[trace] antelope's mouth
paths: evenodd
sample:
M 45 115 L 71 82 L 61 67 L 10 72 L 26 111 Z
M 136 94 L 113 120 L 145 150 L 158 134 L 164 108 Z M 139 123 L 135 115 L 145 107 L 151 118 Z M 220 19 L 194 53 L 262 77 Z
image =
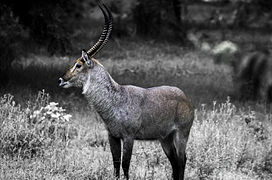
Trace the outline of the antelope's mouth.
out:
M 58 82 L 60 87 L 67 88 L 69 87 L 69 82 L 64 81 L 64 79 L 63 78 L 59 78 Z

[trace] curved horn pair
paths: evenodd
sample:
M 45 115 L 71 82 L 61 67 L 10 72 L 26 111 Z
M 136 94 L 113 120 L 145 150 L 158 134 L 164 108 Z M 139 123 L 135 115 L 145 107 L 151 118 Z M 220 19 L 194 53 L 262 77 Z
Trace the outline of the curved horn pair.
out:
M 113 18 L 111 13 L 107 6 L 99 1 L 98 2 L 99 8 L 100 8 L 104 16 L 105 22 L 104 27 L 99 39 L 87 52 L 90 58 L 96 55 L 104 46 L 108 41 L 112 30 Z M 103 8 L 104 6 L 105 10 Z

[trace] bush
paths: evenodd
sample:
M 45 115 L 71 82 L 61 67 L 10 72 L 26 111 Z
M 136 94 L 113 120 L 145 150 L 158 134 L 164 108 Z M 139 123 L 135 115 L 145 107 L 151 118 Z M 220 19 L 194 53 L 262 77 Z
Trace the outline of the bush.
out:
M 20 24 L 18 23 L 18 19 L 15 18 L 10 8 L 0 3 L 0 43 L 0 75 L 0 85 L 6 85 L 9 81 L 9 74 L 11 67 L 12 62 L 16 57 L 18 54 L 22 54 L 22 50 L 18 46 L 18 39 L 22 39 L 24 31 Z
M 218 105 L 214 102 L 213 110 L 210 111 L 203 106 L 200 110 L 196 112 L 196 118 L 193 125 L 189 144 L 187 150 L 189 159 L 188 164 L 190 168 L 192 168 L 197 177 L 204 178 L 213 179 L 217 177 L 224 176 L 224 174 L 244 174 L 250 177 L 259 178 L 263 179 L 267 172 L 267 167 L 271 167 L 271 158 L 272 146 L 271 142 L 272 138 L 268 132 L 270 131 L 269 126 L 265 126 L 265 123 L 257 119 L 257 114 L 253 111 L 247 113 L 239 111 L 229 100 L 226 102 Z
M 72 46 L 71 39 L 74 32 L 78 27 L 78 18 L 82 17 L 82 13 L 83 7 L 86 3 L 86 2 L 71 0 L 67 1 L 61 0 L 30 0 L 22 1 L 14 0 L 12 1 L 4 0 L 0 2 L 0 16 L 1 20 L 0 24 L 3 24 L 0 31 L 4 32 L 6 34 L 4 38 L 10 37 L 17 40 L 16 44 L 20 44 L 21 48 L 26 49 L 27 46 L 29 48 L 27 50 L 32 52 L 33 50 L 32 46 L 45 47 L 51 55 L 56 54 L 65 55 L 71 52 Z M 11 29 L 15 24 L 23 28 L 25 32 L 24 32 L 19 35 L 27 34 L 27 42 L 23 42 L 21 38 L 15 38 L 12 34 L 16 33 L 21 29 Z M 10 21 L 15 21 L 16 23 L 11 24 Z M 77 23 L 77 26 L 73 25 Z
M 167 0 L 159 1 L 154 0 L 150 1 L 138 0 L 138 4 L 133 8 L 132 12 L 134 21 L 136 25 L 136 30 L 138 35 L 145 36 L 149 36 L 157 38 L 159 35 L 161 39 L 166 37 L 170 38 L 173 37 L 181 40 L 185 40 L 185 34 L 186 30 L 184 25 L 185 24 L 181 25 L 180 12 L 180 1 L 165 1 Z
M 41 91 L 38 95 L 34 103 L 29 102 L 26 108 L 22 108 L 21 106 L 16 104 L 12 95 L 7 94 L 0 98 L 0 130 L 1 128 L 0 137 L 0 149 L 2 155 L 4 154 L 12 156 L 29 157 L 38 156 L 43 154 L 45 148 L 55 143 L 60 143 L 66 141 L 68 137 L 69 127 L 68 121 L 69 121 L 72 115 L 67 114 L 63 108 L 56 106 L 59 104 L 52 102 L 49 103 L 49 95 Z

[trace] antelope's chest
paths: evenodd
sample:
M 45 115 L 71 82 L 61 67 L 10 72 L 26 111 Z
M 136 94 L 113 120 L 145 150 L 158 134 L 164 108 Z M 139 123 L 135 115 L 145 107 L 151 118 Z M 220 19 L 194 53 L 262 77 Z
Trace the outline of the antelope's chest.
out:
M 138 131 L 140 126 L 141 126 L 141 123 L 139 119 L 139 113 L 135 113 L 138 111 L 127 111 L 124 107 L 124 109 L 118 111 L 114 113 L 114 116 L 107 120 L 105 122 L 106 127 L 111 135 L 121 138 L 128 135 L 133 135 Z
M 123 127 L 122 122 L 118 121 L 107 121 L 109 122 L 105 122 L 105 125 L 108 131 L 112 136 L 120 138 L 124 135 L 122 135 L 123 133 Z

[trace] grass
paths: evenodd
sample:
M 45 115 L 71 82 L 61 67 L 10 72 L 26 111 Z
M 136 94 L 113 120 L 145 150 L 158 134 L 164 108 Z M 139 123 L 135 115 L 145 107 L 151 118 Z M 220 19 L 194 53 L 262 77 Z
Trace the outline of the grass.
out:
M 243 103 L 236 101 L 232 95 L 236 93 L 233 88 L 230 68 L 224 65 L 214 65 L 212 59 L 200 52 L 182 48 L 176 45 L 161 43 L 157 44 L 151 41 L 143 42 L 115 42 L 109 45 L 112 49 L 106 48 L 99 59 L 116 81 L 122 84 L 132 84 L 147 87 L 165 84 L 178 86 L 191 98 L 196 108 L 196 117 L 191 132 L 187 149 L 188 160 L 186 168 L 186 179 L 272 179 L 272 136 L 271 113 L 264 105 L 249 102 Z M 0 145 L 8 147 L 9 151 L 1 147 L 0 168 L 0 179 L 114 179 L 112 160 L 107 137 L 107 132 L 100 117 L 96 114 L 93 108 L 88 106 L 79 89 L 61 89 L 57 87 L 57 79 L 74 60 L 74 57 L 51 57 L 39 55 L 28 55 L 30 56 L 14 64 L 15 71 L 11 74 L 11 83 L 5 88 L 1 88 L 0 118 L 1 126 L 0 139 Z M 137 141 L 134 146 L 130 172 L 131 179 L 171 179 L 171 166 L 157 141 Z M 56 117 L 48 116 L 49 109 L 45 110 L 51 101 L 60 103 L 54 107 L 60 116 Z M 40 111 L 38 120 L 44 119 L 42 128 L 33 122 L 33 115 L 35 111 Z M 34 146 L 29 146 L 29 140 L 24 147 L 21 142 L 25 141 L 26 137 L 35 137 L 38 143 Z M 67 123 L 60 120 L 70 113 L 72 117 Z M 44 93 L 37 93 L 42 88 L 51 95 Z M 52 124 L 55 131 L 49 131 Z M 32 153 L 33 149 L 41 153 Z M 29 153 L 23 154 L 22 150 Z
M 187 149 L 188 160 L 186 170 L 186 175 L 187 179 L 268 179 L 272 178 L 272 173 L 270 168 L 272 165 L 272 146 L 271 125 L 267 124 L 271 121 L 269 115 L 265 115 L 265 121 L 261 121 L 255 111 L 242 111 L 238 109 L 228 99 L 226 102 L 218 104 L 214 102 L 212 110 L 203 105 L 200 109 L 196 109 L 196 117 L 191 132 Z M 74 128 L 72 135 L 63 140 L 61 136 L 55 136 L 50 139 L 50 144 L 36 131 L 36 135 L 43 144 L 35 148 L 43 152 L 27 158 L 16 151 L 1 152 L 0 179 L 114 179 L 113 175 L 113 169 L 109 145 L 107 139 L 107 133 L 102 122 L 94 112 L 89 113 L 83 112 L 74 112 L 70 121 L 63 126 L 69 129 Z M 130 171 L 130 175 L 132 179 L 171 179 L 171 170 L 170 165 L 158 142 L 154 141 L 137 141 L 134 147 Z M 17 116 L 8 127 L 9 131 L 13 129 L 22 121 L 27 125 L 31 117 L 25 116 Z M 1 113 L 2 125 L 10 121 L 5 113 Z M 21 132 L 17 131 L 14 136 L 21 136 Z M 13 108 L 19 108 L 20 106 L 13 103 Z M 19 113 L 23 115 L 27 111 L 23 110 Z M 33 147 L 23 147 L 25 148 L 31 150 Z M 1 140 L 5 134 L 1 133 Z M 2 144 L 8 141 L 1 141 Z M 10 113 L 14 112 L 11 108 Z M 31 131 L 23 131 L 29 133 Z M 7 102 L 2 105 L 7 105 Z

